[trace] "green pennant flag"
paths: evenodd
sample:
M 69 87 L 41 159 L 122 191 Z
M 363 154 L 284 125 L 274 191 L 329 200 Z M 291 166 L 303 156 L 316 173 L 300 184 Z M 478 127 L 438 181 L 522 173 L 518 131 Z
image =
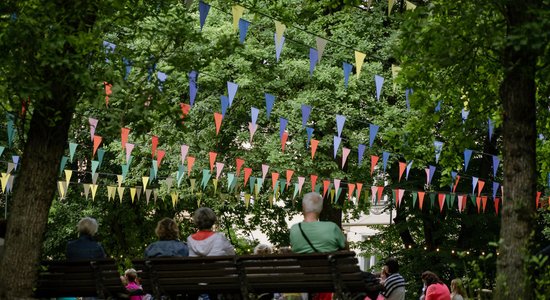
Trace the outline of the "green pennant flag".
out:
M 295 199 L 298 193 L 298 185 L 300 184 L 296 183 L 294 185 L 293 199 Z
M 155 177 L 154 175 L 155 179 L 156 178 L 158 171 L 158 167 L 157 160 L 152 160 L 152 168 L 154 172 Z
M 191 180 L 190 178 L 191 192 L 192 193 L 193 193 L 195 188 L 196 183 L 196 179 L 192 178 Z
M 250 193 L 251 195 L 254 191 L 254 187 L 256 182 L 256 177 L 252 176 L 249 179 Z
M 477 207 L 476 199 L 476 195 L 474 193 L 470 194 L 470 198 L 469 196 L 471 203 L 472 201 L 472 205 L 475 207 Z
M 317 184 L 315 188 L 315 192 L 318 193 L 320 193 L 321 185 L 319 184 Z
M 234 177 L 231 183 L 231 189 L 232 191 L 235 190 L 235 189 L 237 185 L 238 179 L 237 177 Z
M 338 188 L 338 191 L 336 193 L 336 197 L 335 201 L 337 202 L 340 196 L 342 189 L 343 188 Z
M 94 176 L 97 170 L 99 165 L 99 161 L 93 160 L 92 161 L 92 176 Z
M 279 182 L 280 188 L 280 192 L 281 194 L 284 193 L 284 190 L 286 186 L 286 180 L 284 179 L 280 179 Z
M 185 173 L 184 169 L 184 165 L 182 164 L 178 164 L 178 170 L 176 176 L 178 188 L 180 187 L 183 176 Z
M 208 182 L 211 176 L 210 171 L 207 169 L 203 169 L 202 175 L 202 179 L 201 184 L 203 190 L 205 189 Z
M 100 148 L 100 150 L 99 148 L 97 152 L 98 154 L 98 158 L 99 166 L 100 168 L 105 154 L 106 150 L 102 148 Z M 72 162 L 72 159 L 71 160 Z
M 397 199 L 396 190 L 392 190 L 392 200 L 391 198 L 392 204 L 396 204 L 397 203 Z
M 263 185 L 263 179 L 261 178 L 256 178 L 256 183 L 259 190 L 261 190 L 261 189 Z
M 7 125 L 8 143 L 8 147 L 11 148 L 13 143 L 14 134 L 15 132 L 14 119 L 13 115 L 9 114 L 6 114 L 6 115 L 8 119 Z
M 416 206 L 416 202 L 418 197 L 418 193 L 416 192 L 412 192 L 413 200 L 413 208 L 417 207 Z
M 128 164 L 124 164 L 121 166 L 122 172 L 123 181 L 124 181 L 128 173 L 129 169 L 129 165 Z
M 430 202 L 432 209 L 435 205 L 436 193 L 429 193 Z
M 152 168 L 151 166 L 150 171 L 149 177 L 152 182 L 155 178 L 155 171 L 153 167 Z
M 62 176 L 63 172 L 64 169 L 69 159 L 67 156 L 62 156 L 60 167 L 59 174 L 59 176 Z
M 449 210 L 452 208 L 454 202 L 455 196 L 454 198 L 455 194 L 453 193 L 449 194 L 446 195 L 446 200 L 447 206 Z
M 259 200 L 259 194 L 260 186 L 256 184 L 254 190 L 255 197 L 255 201 Z
M 235 174 L 233 173 L 228 173 L 227 176 L 227 184 L 228 192 L 231 192 L 231 188 L 234 177 L 235 179 Z
M 128 167 L 129 165 L 130 167 L 133 160 L 133 156 L 131 154 L 127 162 Z
M 69 142 L 70 159 L 71 164 L 73 161 L 77 146 L 79 145 L 77 144 L 72 142 L 70 144 Z M 0 150 L 0 154 L 1 156 L 1 152 Z

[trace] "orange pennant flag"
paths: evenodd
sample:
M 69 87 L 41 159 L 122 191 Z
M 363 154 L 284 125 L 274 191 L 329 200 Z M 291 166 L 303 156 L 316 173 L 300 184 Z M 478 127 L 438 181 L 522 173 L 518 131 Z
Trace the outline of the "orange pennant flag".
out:
M 156 136 L 152 136 L 152 158 L 154 158 L 156 154 L 158 143 L 158 137 Z
M 195 162 L 195 157 L 189 156 L 187 156 L 187 165 L 188 175 L 189 177 L 193 166 Z
M 122 149 L 125 149 L 126 145 L 126 144 L 128 141 L 128 137 L 130 130 L 131 129 L 127 128 L 123 127 L 122 129 L 121 127 L 121 137 Z
M 484 213 L 486 209 L 486 207 L 488 197 L 486 196 L 482 196 L 481 199 L 482 199 L 483 211 Z
M 315 139 L 311 139 L 311 157 L 313 161 L 318 145 L 319 141 Z
M 162 150 L 160 148 L 157 152 L 157 167 L 160 168 L 161 162 L 162 160 L 165 155 L 165 150 Z
M 398 181 L 400 182 L 401 179 L 404 172 L 406 168 L 406 162 L 399 162 L 399 177 Z M 372 172 L 371 173 L 372 175 Z
M 289 187 L 291 179 L 293 175 L 294 171 L 289 169 L 287 170 L 286 171 L 286 184 L 287 188 Z
M 243 166 L 245 161 L 244 160 L 240 158 L 236 158 L 236 176 L 238 177 L 240 176 L 240 172 L 242 167 Z
M 250 177 L 252 172 L 252 168 L 244 168 L 244 185 L 246 186 L 247 183 L 249 178 Z
M 281 138 L 281 144 L 282 152 L 284 153 L 285 148 L 288 137 L 288 132 L 284 132 Z
M 478 215 L 480 213 L 481 205 L 481 197 L 477 196 L 479 197 L 476 197 L 476 203 L 478 211 Z
M 279 175 L 280 174 L 276 172 L 272 172 L 272 188 L 275 192 L 275 187 L 278 182 Z
M 539 207 L 539 203 L 541 195 L 541 192 L 537 192 L 536 197 L 536 209 L 540 208 Z
M 371 171 L 370 173 L 372 177 L 372 174 L 377 163 L 379 159 L 379 157 L 377 156 L 371 155 Z
M 213 168 L 216 160 L 217 154 L 216 152 L 209 152 L 210 171 L 211 172 L 213 172 Z
M 499 199 L 498 197 L 494 199 L 495 214 L 498 215 L 499 211 L 499 207 L 500 197 Z
M 315 187 L 318 176 L 313 174 L 310 175 L 311 181 L 312 192 L 316 191 L 315 190 Z
M 445 198 L 446 195 L 443 193 L 439 193 L 438 195 L 438 199 L 440 208 L 440 212 L 442 212 L 444 206 Z
M 462 202 L 462 210 L 463 212 L 466 208 L 467 202 L 467 197 L 468 197 L 467 195 L 463 195 Z
M 361 183 L 356 183 L 357 193 L 356 191 L 357 197 L 357 203 L 361 202 L 360 201 L 360 197 L 363 184 Z
M 181 103 L 180 102 L 180 106 L 182 113 L 182 119 L 183 119 L 189 114 L 191 107 L 189 104 Z
M 110 95 L 112 94 L 112 85 L 105 81 L 104 83 L 105 93 L 106 94 L 105 98 L 106 106 L 110 105 L 109 104 Z
M 348 200 L 351 201 L 352 196 L 355 189 L 355 184 L 351 183 L 348 183 Z
M 323 180 L 323 198 L 325 198 L 330 185 L 330 180 Z
M 214 113 L 215 124 L 216 130 L 216 135 L 218 135 L 220 130 L 221 125 L 223 117 L 223 115 L 219 113 L 215 112 L 217 113 Z
M 102 137 L 100 136 L 94 135 L 93 140 L 93 153 L 92 158 L 94 157 L 96 152 L 100 145 L 102 141 Z
M 485 182 L 481 180 L 478 180 L 478 197 L 480 196 L 481 192 L 483 189 Z
M 378 186 L 377 188 L 377 192 L 378 200 L 380 201 L 382 198 L 382 196 L 384 188 L 383 186 Z
M 418 193 L 419 207 L 421 211 L 423 207 L 424 198 L 425 196 L 425 192 L 419 191 L 418 190 Z
M 457 175 L 456 178 L 453 188 L 453 193 L 455 193 L 457 185 L 458 185 L 460 179 L 460 175 Z

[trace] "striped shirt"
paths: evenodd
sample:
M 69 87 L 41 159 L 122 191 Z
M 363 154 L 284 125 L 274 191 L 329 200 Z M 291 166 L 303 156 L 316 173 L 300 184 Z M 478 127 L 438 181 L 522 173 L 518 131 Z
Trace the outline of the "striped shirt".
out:
M 385 291 L 381 293 L 386 299 L 393 300 L 401 300 L 405 299 L 405 281 L 403 277 L 398 273 L 394 273 L 387 277 L 384 284 Z

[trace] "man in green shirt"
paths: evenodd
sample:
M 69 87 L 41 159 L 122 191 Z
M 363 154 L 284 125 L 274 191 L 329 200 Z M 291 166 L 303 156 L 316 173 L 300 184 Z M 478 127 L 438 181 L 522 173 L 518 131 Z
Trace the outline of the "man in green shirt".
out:
M 346 248 L 346 239 L 341 230 L 335 223 L 328 221 L 319 221 L 319 216 L 323 207 L 323 197 L 318 193 L 312 192 L 304 195 L 302 202 L 302 209 L 304 217 L 304 221 L 293 225 L 290 230 L 290 242 L 293 252 L 298 253 L 332 252 Z

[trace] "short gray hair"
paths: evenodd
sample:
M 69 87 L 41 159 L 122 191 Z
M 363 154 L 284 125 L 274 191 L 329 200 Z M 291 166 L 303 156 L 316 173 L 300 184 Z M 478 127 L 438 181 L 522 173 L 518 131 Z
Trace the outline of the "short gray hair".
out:
M 96 220 L 96 219 L 89 217 L 84 217 L 78 222 L 77 227 L 78 230 L 81 235 L 84 234 L 88 235 L 93 236 L 97 233 L 98 228 L 98 224 Z
M 310 193 L 305 194 L 302 201 L 302 205 L 303 211 L 304 213 L 313 212 L 319 214 L 321 213 L 323 206 L 323 200 L 322 196 L 318 193 L 314 192 L 310 192 Z
M 198 209 L 197 209 L 194 214 L 193 216 L 193 220 L 195 224 L 199 230 L 210 229 L 212 228 L 215 223 L 216 223 L 217 219 L 216 215 L 212 209 L 207 207 L 202 207 Z

